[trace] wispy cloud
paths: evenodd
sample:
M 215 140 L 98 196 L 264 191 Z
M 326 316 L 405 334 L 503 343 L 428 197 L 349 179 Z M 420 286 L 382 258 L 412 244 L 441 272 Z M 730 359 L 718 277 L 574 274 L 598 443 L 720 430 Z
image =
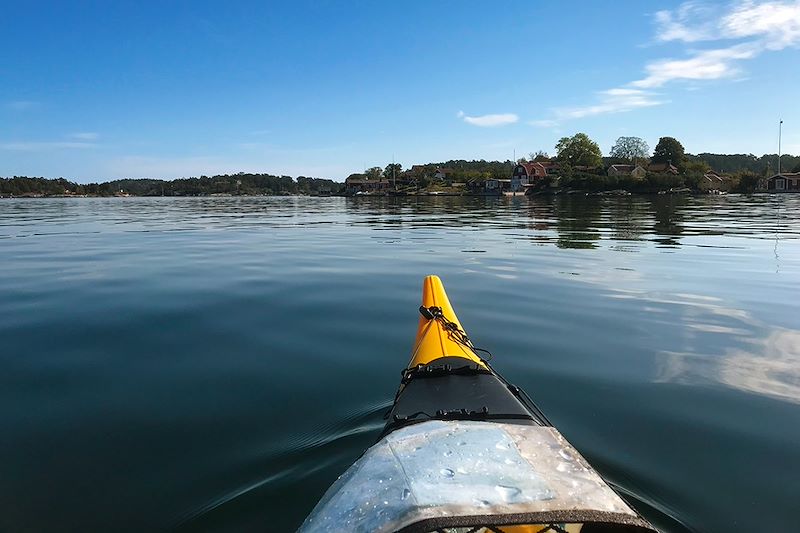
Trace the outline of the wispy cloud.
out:
M 731 47 L 697 52 L 693 56 L 686 59 L 667 59 L 659 60 L 649 63 L 645 68 L 648 74 L 645 78 L 631 82 L 630 86 L 642 88 L 656 88 L 676 80 L 711 80 L 734 77 L 742 72 L 736 61 L 754 58 L 759 52 L 758 48 L 749 43 L 744 43 Z
M 758 38 L 757 44 L 765 49 L 778 50 L 800 43 L 800 0 L 756 2 L 749 0 L 743 0 L 730 4 L 720 17 L 719 10 L 710 6 L 694 2 L 686 2 L 674 11 L 660 11 L 656 13 L 656 24 L 660 29 L 656 37 L 660 41 L 672 41 L 693 42 L 735 39 Z
M 656 39 L 663 42 L 677 40 L 685 42 L 693 42 L 711 39 L 715 32 L 715 27 L 713 19 L 717 13 L 715 9 L 704 3 L 689 1 L 682 4 L 674 11 L 665 10 L 659 11 L 655 14 L 655 23 L 657 30 Z
M 69 138 L 81 141 L 93 141 L 99 139 L 99 134 L 95 132 L 76 132 L 68 135 Z
M 603 114 L 617 113 L 629 111 L 640 108 L 656 106 L 666 102 L 653 93 L 638 89 L 624 88 L 616 88 L 598 92 L 598 101 L 591 105 L 569 108 L 555 108 L 555 113 L 559 120 L 574 119 Z
M 4 107 L 11 110 L 16 111 L 25 111 L 29 110 L 34 109 L 40 106 L 40 102 L 25 100 L 17 100 L 11 101 L 5 103 Z
M 555 108 L 551 110 L 554 117 L 532 121 L 531 124 L 546 127 L 553 127 L 562 121 L 596 115 L 621 112 L 664 104 L 668 101 L 649 91 L 664 87 L 673 82 L 739 79 L 743 77 L 742 62 L 753 59 L 767 51 L 776 51 L 800 45 L 800 0 L 770 1 L 758 3 L 750 0 L 739 0 L 723 8 L 697 2 L 685 2 L 673 11 L 665 10 L 655 13 L 656 37 L 657 42 L 680 42 L 685 43 L 718 42 L 722 45 L 711 49 L 686 49 L 684 58 L 660 58 L 647 63 L 644 68 L 646 76 L 598 94 L 596 101 L 588 105 L 571 108 Z
M 528 122 L 528 124 L 539 127 L 547 128 L 551 128 L 559 126 L 559 121 L 555 119 L 539 119 L 537 120 L 533 120 Z
M 15 142 L 0 142 L 0 149 L 12 151 L 27 151 L 31 152 L 67 149 L 82 149 L 93 148 L 97 146 L 95 143 L 74 141 L 33 142 L 23 141 Z
M 518 122 L 519 118 L 518 115 L 512 113 L 494 114 L 490 114 L 478 116 L 468 116 L 462 110 L 456 115 L 466 123 L 476 126 L 483 127 L 494 127 L 512 124 Z

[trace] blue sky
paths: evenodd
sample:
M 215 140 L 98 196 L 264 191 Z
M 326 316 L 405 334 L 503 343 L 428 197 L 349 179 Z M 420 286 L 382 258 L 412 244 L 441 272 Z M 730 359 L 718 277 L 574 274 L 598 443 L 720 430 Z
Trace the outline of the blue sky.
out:
M 350 173 L 396 160 L 403 165 L 451 159 L 508 159 L 538 150 L 552 151 L 559 137 L 582 131 L 597 141 L 606 154 L 619 135 L 641 136 L 653 147 L 661 135 L 681 139 L 688 152 L 775 153 L 778 118 L 784 118 L 783 152 L 800 154 L 800 0 L 712 2 L 569 1 L 439 2 L 194 2 L 6 2 L 0 26 L 0 176 L 25 175 L 62 176 L 84 182 L 124 177 L 169 178 L 249 170 L 342 179 Z

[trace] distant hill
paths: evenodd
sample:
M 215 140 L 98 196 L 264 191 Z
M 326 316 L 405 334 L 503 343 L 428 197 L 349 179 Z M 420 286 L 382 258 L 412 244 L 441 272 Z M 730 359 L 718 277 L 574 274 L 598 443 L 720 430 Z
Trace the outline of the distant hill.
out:
M 704 161 L 715 171 L 728 174 L 749 171 L 760 175 L 776 173 L 778 158 L 777 154 L 767 154 L 757 157 L 752 154 L 721 154 L 701 153 L 696 155 L 687 155 L 687 157 Z M 800 156 L 784 154 L 781 157 L 781 171 L 800 171 Z
M 0 195 L 7 196 L 43 195 L 47 196 L 68 195 L 86 195 L 111 196 L 122 193 L 137 196 L 201 196 L 213 194 L 252 195 L 337 194 L 343 192 L 345 184 L 329 179 L 300 176 L 296 178 L 260 173 L 238 173 L 168 180 L 148 179 L 121 179 L 101 183 L 79 184 L 63 178 L 51 179 L 39 177 L 24 177 L 0 178 Z M 439 169 L 447 169 L 448 182 L 509 178 L 515 164 L 511 161 L 459 160 L 450 160 L 437 163 L 418 164 L 400 174 L 407 175 L 419 174 L 418 178 L 430 177 Z M 696 155 L 686 154 L 687 161 L 702 161 L 718 172 L 731 175 L 747 172 L 761 176 L 777 172 L 777 154 L 766 154 L 759 157 L 752 154 L 721 154 L 701 153 Z M 781 158 L 781 169 L 785 171 L 800 171 L 800 156 L 785 154 Z M 621 161 L 606 157 L 602 159 L 605 167 Z M 376 168 L 379 175 L 382 169 Z
M 200 196 L 212 194 L 273 195 L 308 194 L 328 194 L 341 192 L 343 185 L 332 180 L 300 176 L 296 180 L 289 176 L 277 176 L 265 174 L 239 173 L 230 175 L 202 176 L 198 178 L 185 178 L 167 181 L 154 179 L 129 179 L 117 180 L 101 183 L 79 184 L 62 178 L 50 179 L 35 177 L 26 177 L 0 178 L 0 195 L 8 196 L 41 195 L 53 196 L 58 195 L 86 195 L 111 196 L 122 193 L 137 196 Z

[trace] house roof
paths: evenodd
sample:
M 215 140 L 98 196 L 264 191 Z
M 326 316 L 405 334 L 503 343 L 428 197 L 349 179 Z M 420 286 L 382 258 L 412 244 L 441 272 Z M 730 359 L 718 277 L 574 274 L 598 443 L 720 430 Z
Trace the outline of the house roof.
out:
M 636 167 L 635 165 L 625 164 L 614 164 L 616 165 L 611 165 L 611 167 L 610 168 L 616 171 L 623 172 L 629 172 L 633 171 Z
M 517 165 L 523 167 L 528 175 L 535 173 L 535 169 L 538 165 L 538 167 L 543 169 L 542 165 L 538 164 L 539 163 L 527 162 L 522 162 Z
M 518 163 L 517 167 L 518 166 L 522 166 L 525 170 L 528 175 L 536 174 L 537 167 L 540 171 L 540 172 L 546 174 L 548 169 L 557 168 L 558 164 L 553 162 L 547 161 L 541 161 L 539 162 L 526 162 Z
M 379 179 L 357 178 L 347 178 L 344 182 L 348 185 L 376 184 L 386 184 L 390 182 L 383 178 Z
M 729 177 L 719 174 L 713 171 L 709 171 L 702 176 L 710 181 L 716 180 L 719 181 L 724 181 L 728 179 L 729 179 Z
M 665 163 L 652 163 L 648 166 L 648 170 L 652 172 L 671 171 L 677 172 L 679 170 L 675 166 L 670 163 L 669 164 Z
M 410 170 L 413 173 L 423 172 L 427 172 L 431 170 L 433 166 L 429 165 L 413 165 Z
M 787 178 L 796 179 L 800 178 L 800 172 L 781 172 L 780 174 L 776 174 L 767 179 L 771 179 L 779 177 Z

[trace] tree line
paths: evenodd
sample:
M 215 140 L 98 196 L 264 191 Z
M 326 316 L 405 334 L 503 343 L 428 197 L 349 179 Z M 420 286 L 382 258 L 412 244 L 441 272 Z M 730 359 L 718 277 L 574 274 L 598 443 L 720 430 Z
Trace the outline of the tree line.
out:
M 606 190 L 617 187 L 633 191 L 650 192 L 671 188 L 687 187 L 696 190 L 704 175 L 712 170 L 731 178 L 732 190 L 739 192 L 753 192 L 757 187 L 760 178 L 773 174 L 777 171 L 778 156 L 767 154 L 760 157 L 739 154 L 729 155 L 703 153 L 695 155 L 686 153 L 682 143 L 673 137 L 661 137 L 651 154 L 648 144 L 642 138 L 629 136 L 619 137 L 611 149 L 608 157 L 603 157 L 599 145 L 582 132 L 569 137 L 562 137 L 555 146 L 556 156 L 551 159 L 559 163 L 558 175 L 559 185 L 592 190 Z M 626 176 L 607 176 L 607 169 L 614 164 L 640 165 L 648 172 L 644 178 L 636 179 Z M 800 172 L 800 157 L 785 154 L 780 157 L 781 172 Z M 530 161 L 551 161 L 546 153 L 540 151 L 530 155 Z M 668 170 L 668 164 L 677 168 L 677 176 Z M 657 170 L 653 165 L 660 165 Z
M 258 173 L 238 173 L 221 175 L 186 178 L 171 180 L 143 179 L 125 179 L 99 183 L 80 184 L 63 178 L 49 179 L 38 177 L 15 176 L 11 178 L 0 178 L 0 195 L 9 196 L 41 195 L 48 196 L 74 195 L 109 196 L 124 194 L 136 196 L 203 196 L 215 194 L 228 195 L 258 195 L 337 194 L 341 192 L 343 185 L 329 179 L 300 176 L 295 179 L 289 176 L 280 176 Z
M 390 163 L 383 167 L 373 167 L 348 177 L 375 180 L 396 178 L 398 182 L 413 178 L 419 187 L 426 187 L 432 180 L 437 171 L 443 169 L 447 171 L 447 182 L 469 182 L 508 178 L 516 162 L 535 161 L 554 161 L 559 163 L 559 176 L 570 182 L 595 187 L 613 187 L 605 173 L 609 166 L 622 163 L 639 164 L 646 168 L 649 163 L 673 164 L 680 172 L 678 178 L 666 176 L 650 177 L 654 187 L 669 184 L 694 187 L 705 172 L 711 170 L 733 176 L 741 193 L 754 190 L 759 178 L 777 172 L 777 154 L 765 154 L 759 157 L 752 154 L 688 154 L 681 143 L 673 137 L 662 137 L 652 152 L 646 142 L 638 137 L 626 136 L 618 138 L 607 156 L 603 156 L 599 145 L 583 132 L 557 140 L 554 157 L 541 150 L 517 161 L 453 160 L 417 165 L 404 170 L 399 163 Z M 238 173 L 167 180 L 149 179 L 126 179 L 97 183 L 81 184 L 62 178 L 53 179 L 21 176 L 0 179 L 0 196 L 43 195 L 47 196 L 68 195 L 113 196 L 120 194 L 139 196 L 200 196 L 213 194 L 254 195 L 341 194 L 345 184 L 329 179 L 300 176 L 295 178 L 264 173 Z M 781 155 L 781 171 L 800 172 L 800 156 Z

